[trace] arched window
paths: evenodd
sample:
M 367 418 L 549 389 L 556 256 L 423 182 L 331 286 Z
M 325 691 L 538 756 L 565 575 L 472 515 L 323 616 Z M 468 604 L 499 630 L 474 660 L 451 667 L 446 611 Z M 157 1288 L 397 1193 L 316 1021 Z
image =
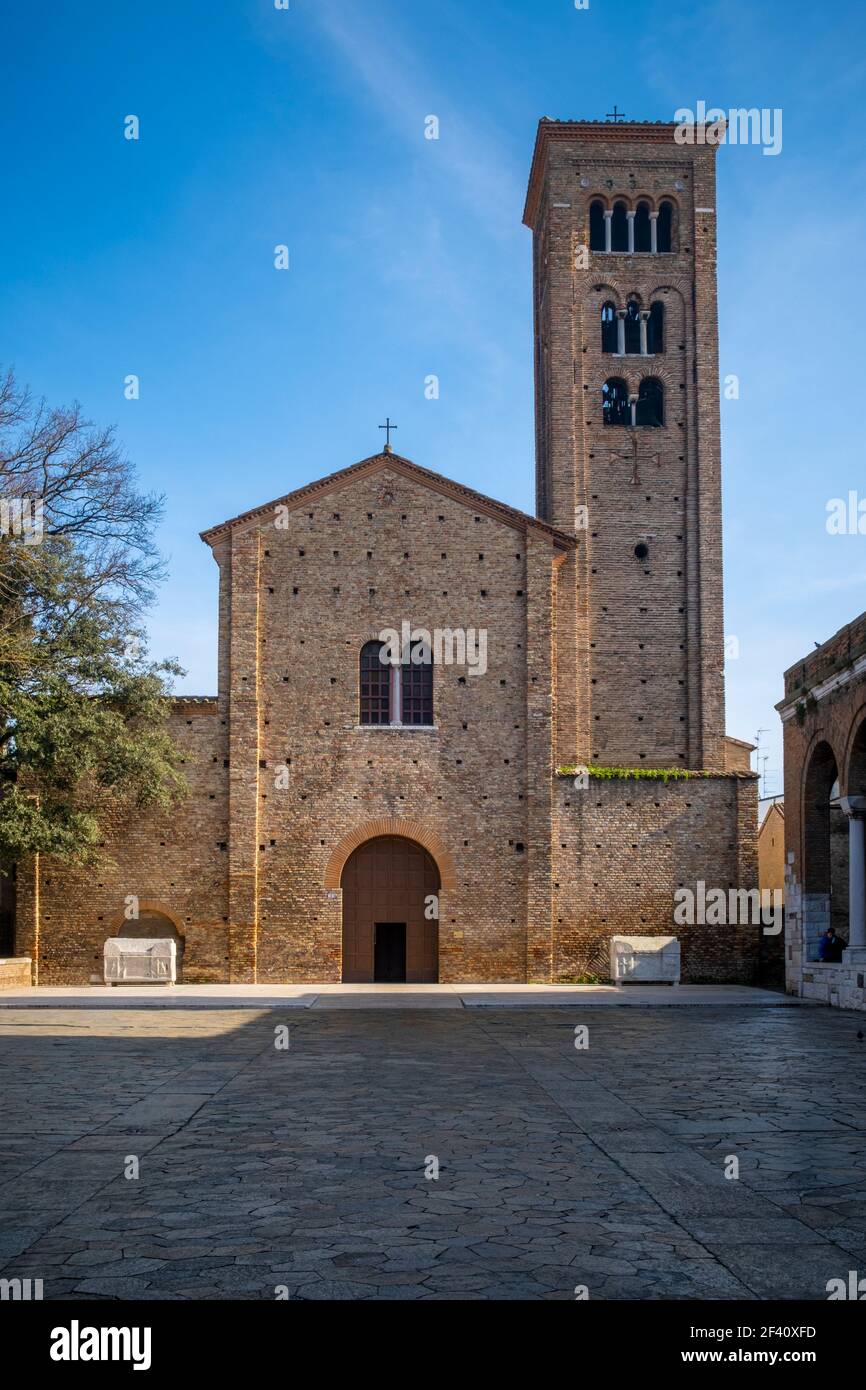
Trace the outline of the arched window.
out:
M 627 426 L 630 421 L 630 410 L 628 398 L 628 388 L 625 380 L 618 378 L 612 378 L 604 383 L 602 394 L 603 418 L 605 426 Z
M 606 247 L 605 232 L 604 205 L 600 200 L 594 200 L 590 207 L 590 251 L 605 251 Z
M 359 722 L 363 725 L 388 725 L 391 721 L 391 695 L 393 667 L 388 660 L 389 649 L 387 645 L 378 640 L 368 642 L 362 647 L 360 655 L 360 701 Z
M 651 305 L 650 314 L 647 326 L 647 352 L 654 355 L 664 353 L 664 324 L 665 310 L 663 302 L 657 301 Z
M 403 725 L 422 725 L 429 726 L 433 724 L 433 658 L 429 643 L 419 640 L 411 644 L 408 661 L 403 664 L 401 674 L 401 715 Z
M 618 349 L 618 341 L 616 307 L 612 301 L 608 301 L 602 306 L 601 315 L 602 341 L 602 353 L 616 353 Z
M 649 203 L 645 201 L 640 201 L 637 206 L 635 221 L 635 252 L 649 253 L 651 249 L 651 235 L 649 211 Z
M 614 206 L 612 221 L 612 252 L 628 252 L 628 221 L 626 213 L 626 205 L 624 201 L 617 201 Z
M 412 641 L 402 662 L 391 662 L 392 649 L 389 643 L 377 640 L 366 643 L 360 652 L 360 698 L 359 721 L 361 725 L 433 725 L 433 666 L 432 653 L 428 642 L 417 639 Z
M 657 378 L 645 378 L 640 385 L 637 406 L 636 422 L 638 426 L 655 427 L 660 427 L 664 425 L 664 389 L 662 384 Z
M 673 204 L 668 200 L 664 200 L 661 204 L 659 209 L 657 235 L 657 252 L 670 252 L 672 248 Z
M 625 354 L 641 354 L 640 307 L 637 301 L 633 299 L 628 301 L 625 323 Z

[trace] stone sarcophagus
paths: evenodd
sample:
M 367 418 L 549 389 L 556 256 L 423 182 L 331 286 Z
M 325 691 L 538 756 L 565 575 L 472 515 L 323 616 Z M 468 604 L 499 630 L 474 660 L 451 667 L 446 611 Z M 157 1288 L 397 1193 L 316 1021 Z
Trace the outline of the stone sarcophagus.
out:
M 661 983 L 675 985 L 680 984 L 680 945 L 677 938 L 668 936 L 614 936 L 610 943 L 610 975 L 613 983 L 657 984 Z
M 177 967 L 175 941 L 170 938 L 132 938 L 116 937 L 107 939 L 104 946 L 104 979 L 106 984 L 158 984 L 171 985 L 175 983 Z

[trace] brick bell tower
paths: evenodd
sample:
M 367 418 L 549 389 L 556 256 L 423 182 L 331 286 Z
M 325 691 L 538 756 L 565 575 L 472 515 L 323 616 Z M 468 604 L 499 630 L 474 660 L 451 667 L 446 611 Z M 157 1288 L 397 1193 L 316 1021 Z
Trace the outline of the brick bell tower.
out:
M 580 538 L 569 607 L 576 625 L 559 620 L 576 675 L 576 690 L 562 702 L 575 726 L 577 757 L 595 765 L 724 770 L 723 613 L 716 259 L 715 145 L 708 143 L 679 144 L 669 123 L 560 122 L 544 119 L 539 124 L 524 218 L 533 232 L 535 342 L 537 515 Z

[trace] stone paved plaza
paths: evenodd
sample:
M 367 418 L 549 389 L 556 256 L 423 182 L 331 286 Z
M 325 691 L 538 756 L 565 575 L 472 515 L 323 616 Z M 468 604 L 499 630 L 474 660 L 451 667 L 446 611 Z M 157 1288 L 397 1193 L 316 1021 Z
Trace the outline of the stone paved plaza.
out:
M 46 1298 L 274 1299 L 279 1285 L 299 1299 L 572 1299 L 581 1284 L 593 1299 L 826 1298 L 826 1281 L 866 1267 L 866 1048 L 859 1015 L 809 1008 L 726 1008 L 601 1010 L 581 1017 L 578 1009 L 239 1011 L 8 1009 L 0 1013 L 0 1276 L 43 1278 Z M 589 1026 L 589 1050 L 574 1048 L 574 1027 Z M 723 1176 L 728 1155 L 739 1157 L 739 1181 Z M 138 1180 L 123 1176 L 128 1155 L 141 1160 Z M 275 1028 L 289 1027 L 289 1050 L 275 1048 Z M 438 1181 L 424 1177 L 430 1154 L 441 1164 Z

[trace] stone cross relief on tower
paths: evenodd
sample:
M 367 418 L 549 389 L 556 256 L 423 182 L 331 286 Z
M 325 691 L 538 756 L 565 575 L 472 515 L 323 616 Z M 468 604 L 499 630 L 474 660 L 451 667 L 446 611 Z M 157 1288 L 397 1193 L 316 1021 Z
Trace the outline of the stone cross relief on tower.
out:
M 661 466 L 660 453 L 640 455 L 640 444 L 637 427 L 630 427 L 630 448 L 627 452 L 623 451 L 616 451 L 613 456 L 631 461 L 633 470 L 631 481 L 634 486 L 640 486 L 642 481 L 640 473 L 641 458 L 650 461 L 654 461 L 657 467 Z

